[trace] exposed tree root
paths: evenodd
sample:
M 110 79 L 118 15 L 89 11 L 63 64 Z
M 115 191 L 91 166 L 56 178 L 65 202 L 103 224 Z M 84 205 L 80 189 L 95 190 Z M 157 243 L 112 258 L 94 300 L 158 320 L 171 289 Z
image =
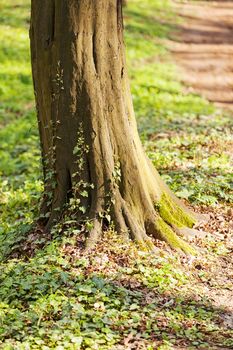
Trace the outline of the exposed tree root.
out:
M 72 208 L 68 203 L 68 194 L 82 204 L 82 200 L 73 183 L 71 189 L 67 183 L 58 182 L 55 190 L 52 205 L 51 214 L 45 226 L 45 231 L 49 231 L 56 221 L 59 221 L 63 211 L 79 224 L 86 225 L 87 237 L 85 250 L 90 251 L 98 242 L 101 238 L 103 230 L 106 229 L 106 224 L 110 224 L 114 227 L 115 231 L 124 236 L 126 240 L 132 239 L 139 245 L 141 249 L 153 252 L 155 248 L 153 243 L 153 239 L 164 241 L 171 247 L 187 254 L 195 254 L 194 249 L 189 246 L 181 237 L 186 237 L 194 234 L 192 227 L 198 220 L 194 213 L 190 212 L 170 191 L 160 178 L 156 178 L 154 182 L 154 192 L 147 185 L 147 181 L 140 180 L 143 185 L 133 188 L 129 194 L 127 187 L 121 187 L 121 178 L 116 185 L 113 178 L 107 182 L 107 186 L 99 185 L 98 188 L 88 189 L 87 198 L 84 199 L 87 206 L 85 213 L 80 213 L 79 207 Z M 159 198 L 158 193 L 162 193 Z
M 85 251 L 87 252 L 94 248 L 95 246 L 98 242 L 102 234 L 102 224 L 100 220 L 96 219 L 95 219 L 93 223 L 93 227 L 90 232 L 86 240 Z
M 112 206 L 111 211 L 111 219 L 110 223 L 119 234 L 127 240 L 132 239 L 139 245 L 140 249 L 152 252 L 157 251 L 153 243 L 153 239 L 158 239 L 167 243 L 172 248 L 187 254 L 195 254 L 195 250 L 179 236 L 187 237 L 187 233 L 192 234 L 197 233 L 196 230 L 191 229 L 195 221 L 194 217 L 190 216 L 180 208 L 173 208 L 171 202 L 170 202 L 167 210 L 161 208 L 165 200 L 161 200 L 161 204 L 159 209 L 158 203 L 154 205 L 153 210 L 151 207 L 147 207 L 143 204 L 139 205 L 140 210 L 137 208 L 138 213 L 140 212 L 140 215 L 136 215 L 134 210 L 123 200 L 118 192 L 117 199 Z M 88 222 L 87 238 L 86 240 L 85 251 L 88 252 L 94 248 L 101 238 L 102 233 L 106 226 L 107 221 L 103 214 L 101 218 L 99 211 L 93 212 L 93 210 L 100 206 L 96 205 L 93 205 L 90 211 L 91 215 L 78 219 L 77 222 Z M 166 221 L 164 211 L 168 215 L 168 219 Z M 166 205 L 169 197 L 166 194 Z M 179 214 L 179 221 L 177 215 L 177 214 Z

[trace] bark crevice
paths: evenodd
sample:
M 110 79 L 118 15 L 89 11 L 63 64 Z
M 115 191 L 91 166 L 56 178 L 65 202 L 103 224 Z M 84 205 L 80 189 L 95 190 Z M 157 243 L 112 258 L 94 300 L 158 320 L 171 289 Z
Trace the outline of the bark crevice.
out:
M 94 33 L 92 35 L 92 51 L 93 61 L 95 69 L 95 72 L 98 73 L 98 64 L 97 60 L 96 45 L 96 34 L 94 30 Z

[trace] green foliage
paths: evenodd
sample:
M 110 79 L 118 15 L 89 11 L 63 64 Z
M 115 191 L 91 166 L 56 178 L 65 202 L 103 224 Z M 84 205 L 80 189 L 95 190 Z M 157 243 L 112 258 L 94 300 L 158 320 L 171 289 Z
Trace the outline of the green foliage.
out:
M 185 91 L 178 78 L 176 68 L 168 51 L 161 40 L 168 37 L 172 28 L 171 23 L 175 24 L 178 20 L 171 12 L 171 6 L 170 1 L 145 1 L 133 0 L 126 10 L 126 20 L 130 18 L 126 24 L 126 41 L 134 106 L 138 120 L 138 127 L 148 154 L 164 179 L 178 196 L 198 204 L 213 205 L 223 201 L 233 203 L 233 180 L 231 171 L 232 165 L 231 159 L 233 123 L 232 118 L 221 111 L 216 110 L 214 106 L 199 96 Z M 149 16 L 149 20 L 145 21 L 145 15 Z
M 33 95 L 31 73 L 29 53 L 30 55 L 28 33 L 30 6 L 30 1 L 28 0 L 23 2 L 14 0 L 7 4 L 4 0 L 0 0 L 0 9 L 1 13 L 0 26 L 1 50 L 0 51 L 0 99 L 1 103 L 0 108 L 0 126 L 10 122 L 17 117 L 21 117 L 25 113 L 32 108 Z
M 0 140 L 1 140 L 0 151 L 0 255 L 9 253 L 12 245 L 17 246 L 23 238 L 30 226 L 37 211 L 39 197 L 42 189 L 42 185 L 39 179 L 40 175 L 40 152 L 37 123 L 35 116 L 29 51 L 28 29 L 30 6 L 30 2 L 15 0 L 8 4 L 4 1 L 0 0 L 0 9 L 1 13 L 0 28 L 0 102 Z
M 180 125 L 173 124 L 161 130 L 155 135 L 145 139 L 145 145 L 149 156 L 168 184 L 171 188 L 179 197 L 187 199 L 193 203 L 212 205 L 223 202 L 233 203 L 233 181 L 231 172 L 232 162 L 231 158 L 232 138 L 232 120 L 226 116 L 217 114 L 208 116 L 203 115 L 199 116 L 187 116 L 188 119 Z
M 31 79 L 28 33 L 30 0 L 0 0 L 1 17 L 0 22 L 0 160 L 0 254 L 3 259 L 0 268 L 0 348 L 5 350 L 50 349 L 103 349 L 120 350 L 132 345 L 136 348 L 168 350 L 188 344 L 190 349 L 232 347 L 231 333 L 218 323 L 218 314 L 222 311 L 214 308 L 203 296 L 198 297 L 188 286 L 194 277 L 184 269 L 176 255 L 170 257 L 161 253 L 153 257 L 145 253 L 138 252 L 127 243 L 121 242 L 111 233 L 111 242 L 107 236 L 102 249 L 93 256 L 81 257 L 77 246 L 77 236 L 79 232 L 70 221 L 65 222 L 68 228 L 63 237 L 59 237 L 59 226 L 54 234 L 54 240 L 32 258 L 6 260 L 7 256 L 23 246 L 19 244 L 26 236 L 37 213 L 39 199 L 42 189 L 39 145 Z M 196 95 L 185 93 L 176 75 L 176 71 L 162 40 L 167 38 L 176 20 L 170 6 L 170 1 L 158 0 L 130 0 L 126 8 L 126 39 L 134 102 L 142 139 L 149 156 L 172 188 L 182 197 L 198 203 L 213 204 L 221 201 L 232 202 L 230 169 L 231 125 L 228 117 L 216 112 L 213 106 Z M 210 249 L 219 254 L 224 250 L 222 245 L 211 242 Z M 116 161 L 115 175 L 116 185 L 121 175 Z M 200 279 L 209 278 L 200 271 Z M 31 241 L 38 240 L 38 237 L 31 236 Z
M 26 262 L 16 259 L 1 265 L 0 295 L 1 299 L 0 310 L 1 317 L 0 328 L 3 349 L 115 349 L 114 345 L 119 344 L 130 335 L 147 345 L 147 349 L 164 344 L 173 344 L 184 340 L 191 345 L 203 347 L 209 344 L 209 335 L 219 344 L 230 344 L 229 340 L 224 341 L 217 323 L 217 313 L 203 297 L 195 303 L 192 296 L 184 293 L 188 280 L 178 263 L 175 257 L 171 258 L 160 256 L 153 257 L 149 254 L 137 252 L 133 246 L 126 249 L 123 254 L 118 245 L 125 244 L 111 234 L 112 241 L 108 245 L 105 241 L 106 252 L 102 251 L 97 252 L 96 256 L 77 258 L 75 246 L 70 239 L 63 238 L 62 246 L 53 242 L 42 252 L 35 257 Z M 119 260 L 114 261 L 115 251 L 117 251 Z M 124 259 L 124 268 L 119 262 Z M 66 254 L 72 247 L 73 253 Z

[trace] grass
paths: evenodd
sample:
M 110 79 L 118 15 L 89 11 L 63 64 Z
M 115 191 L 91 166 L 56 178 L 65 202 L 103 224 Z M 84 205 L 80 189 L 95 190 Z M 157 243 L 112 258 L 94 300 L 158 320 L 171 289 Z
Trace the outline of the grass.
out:
M 193 349 L 228 348 L 232 346 L 231 333 L 221 322 L 222 309 L 212 305 L 202 288 L 210 276 L 208 269 L 199 271 L 199 267 L 203 260 L 192 263 L 167 250 L 165 246 L 158 247 L 158 254 L 153 257 L 137 251 L 133 245 L 120 242 L 111 232 L 106 234 L 95 255 L 81 256 L 77 244 L 77 237 L 71 229 L 62 238 L 58 235 L 33 257 L 22 259 L 13 253 L 22 248 L 22 242 L 37 213 L 38 203 L 42 189 L 39 144 L 31 78 L 28 34 L 29 0 L 13 0 L 7 5 L 5 1 L 0 0 L 1 19 L 0 24 L 0 160 L 0 251 L 1 255 L 0 276 L 0 348 L 5 350 L 50 349 L 137 349 Z M 196 204 L 232 206 L 232 177 L 230 171 L 231 128 L 232 120 L 197 95 L 186 93 L 176 75 L 176 68 L 163 42 L 174 28 L 176 18 L 172 11 L 170 1 L 150 0 L 130 0 L 125 12 L 126 24 L 126 40 L 133 98 L 140 132 L 146 151 L 164 178 L 178 195 Z M 206 247 L 214 265 L 218 256 L 227 254 L 228 250 L 222 242 L 214 242 L 210 240 Z M 43 237 L 28 236 L 28 240 L 38 245 L 43 244 Z

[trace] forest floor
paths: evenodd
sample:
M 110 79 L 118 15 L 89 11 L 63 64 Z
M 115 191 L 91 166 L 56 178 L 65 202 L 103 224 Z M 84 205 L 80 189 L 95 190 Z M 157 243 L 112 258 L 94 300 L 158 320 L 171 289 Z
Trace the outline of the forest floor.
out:
M 195 210 L 210 214 L 210 221 L 198 228 L 209 233 L 205 239 L 195 238 L 189 243 L 196 248 L 197 255 L 193 257 L 183 256 L 172 250 L 165 243 L 155 242 L 158 251 L 154 255 L 138 250 L 134 243 L 122 242 L 112 229 L 105 233 L 103 238 L 92 254 L 83 255 L 79 248 L 80 231 L 74 222 L 66 222 L 62 234 L 56 226 L 51 234 L 51 240 L 29 234 L 38 212 L 38 203 L 43 189 L 41 171 L 39 143 L 31 76 L 28 31 L 30 8 L 30 0 L 12 0 L 9 4 L 4 0 L 0 0 L 0 209 L 0 349 L 7 350 L 83 350 L 187 350 L 202 349 L 221 350 L 233 348 L 233 311 L 232 307 L 233 203 L 232 172 L 233 124 L 232 115 L 229 109 L 221 109 L 207 99 L 229 106 L 230 102 L 231 40 L 227 29 L 230 25 L 230 1 L 209 2 L 187 1 L 181 3 L 161 0 L 129 0 L 125 10 L 125 38 L 133 99 L 141 138 L 146 152 L 163 178 L 177 195 Z M 227 21 L 219 23 L 220 15 L 224 11 Z M 211 51 L 213 46 L 220 49 L 213 56 Z M 205 9 L 202 20 L 199 5 Z M 203 45 L 204 37 L 209 40 Z
M 233 5 L 232 1 L 173 1 L 173 7 L 178 19 L 175 32 L 168 41 L 168 46 L 180 74 L 180 80 L 186 86 L 186 92 L 197 93 L 212 102 L 218 107 L 228 110 L 233 111 L 233 31 Z M 221 284 L 223 288 L 206 288 L 207 295 L 211 297 L 215 305 L 224 305 L 228 311 L 227 319 L 229 327 L 233 327 L 233 276 L 231 272 L 233 265 L 233 256 L 231 251 L 227 258 L 221 259 L 215 271 L 215 280 L 222 279 L 226 282 Z M 229 209 L 228 221 L 224 215 L 224 210 L 219 212 L 219 208 L 215 208 L 212 213 L 207 209 L 212 219 L 205 228 L 208 232 L 212 232 L 216 236 L 219 232 L 223 233 L 222 239 L 224 239 L 224 233 L 227 233 L 220 227 L 228 227 L 230 234 L 227 238 L 226 244 L 232 251 L 233 245 L 232 237 L 233 225 L 233 210 Z M 233 152 L 233 144 L 229 143 L 229 152 Z M 213 226 L 213 230 L 208 226 Z M 223 285 L 227 286 L 226 290 Z M 225 269 L 229 269 L 227 273 Z M 232 288 L 228 288 L 230 284 Z

